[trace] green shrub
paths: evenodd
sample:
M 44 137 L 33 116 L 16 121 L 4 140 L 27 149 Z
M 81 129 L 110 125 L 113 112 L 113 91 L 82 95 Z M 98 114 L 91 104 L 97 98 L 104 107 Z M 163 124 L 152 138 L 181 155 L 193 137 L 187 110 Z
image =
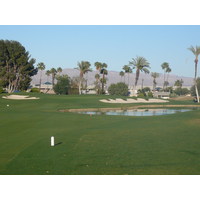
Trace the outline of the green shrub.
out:
M 39 93 L 40 93 L 40 92 L 39 88 L 31 88 L 30 92 Z
M 116 84 L 111 84 L 108 89 L 109 94 L 112 95 L 127 96 L 128 94 L 128 85 L 127 85 L 124 83 L 121 82 Z
M 136 96 L 139 98 L 146 98 L 146 95 L 144 93 L 140 93 Z
M 56 94 L 68 94 L 69 92 L 70 84 L 70 80 L 68 76 L 66 75 L 61 75 L 63 76 L 59 76 L 55 79 L 57 79 L 57 83 L 54 85 L 53 89 Z
M 178 88 L 174 90 L 174 93 L 180 96 L 181 95 L 185 95 L 190 93 L 190 91 L 186 88 Z
M 145 92 L 150 92 L 152 90 L 148 87 L 144 87 L 143 90 Z
M 153 93 L 152 92 L 148 92 L 148 95 L 147 93 L 148 98 L 152 98 L 153 97 Z

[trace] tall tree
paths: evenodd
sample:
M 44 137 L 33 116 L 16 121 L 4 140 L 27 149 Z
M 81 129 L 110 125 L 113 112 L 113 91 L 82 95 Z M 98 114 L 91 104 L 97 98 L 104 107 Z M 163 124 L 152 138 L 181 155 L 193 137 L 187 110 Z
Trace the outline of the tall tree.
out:
M 174 84 L 174 86 L 178 86 L 176 87 L 181 88 L 184 81 L 182 79 L 180 80 L 176 80 Z
M 100 74 L 96 73 L 98 74 L 95 74 L 95 85 L 96 93 L 99 94 L 100 94 Z
M 109 74 L 108 73 L 108 72 L 106 68 L 107 68 L 107 64 L 103 63 L 104 64 L 105 64 L 103 68 L 101 70 L 100 74 L 102 74 L 102 78 L 100 79 L 102 84 L 102 86 L 101 93 L 104 94 L 105 92 L 104 87 L 106 83 L 105 75 Z
M 102 73 L 102 78 L 100 79 L 102 84 L 102 89 L 100 90 L 102 90 L 101 92 L 103 95 L 104 91 L 104 86 L 106 81 L 105 76 L 105 75 L 109 74 L 108 73 L 107 69 L 106 71 L 107 65 L 106 63 L 96 62 L 94 63 L 96 64 L 94 64 L 96 68 L 99 72 L 101 75 Z
M 30 86 L 31 78 L 33 75 L 37 74 L 38 69 L 34 67 L 35 61 L 35 59 L 31 58 L 30 57 L 29 53 L 19 42 L 10 40 L 0 40 L 0 81 L 1 83 L 7 90 L 10 93 L 16 90 L 25 90 Z
M 192 47 L 188 48 L 195 56 L 195 61 L 194 59 L 195 65 L 195 75 L 194 80 L 195 84 L 194 82 L 197 99 L 198 104 L 199 102 L 199 95 L 197 82 L 197 78 L 198 64 L 198 57 L 200 53 L 200 46 L 195 46 L 197 47 L 190 46 Z
M 38 70 L 40 70 L 40 90 L 41 88 L 42 74 L 42 71 L 45 70 L 45 64 L 42 62 L 41 62 L 37 64 Z
M 121 77 L 121 83 L 122 81 L 122 76 L 123 78 L 125 74 L 124 71 L 120 71 L 119 74 Z
M 126 65 L 125 66 L 124 64 L 123 69 L 125 72 L 126 73 L 128 74 L 128 87 L 129 85 L 129 74 L 132 73 L 132 70 L 130 66 Z
M 54 87 L 55 83 L 55 79 L 57 72 L 58 71 L 54 68 L 52 68 L 51 67 L 50 72 L 52 76 L 52 84 Z
M 60 74 L 62 72 L 62 68 L 58 67 L 60 68 L 54 69 L 56 68 L 52 68 L 50 69 L 50 73 L 52 76 L 52 84 L 54 87 L 55 83 L 55 79 L 58 72 Z
M 58 72 L 60 76 L 61 75 L 62 69 L 63 68 L 59 67 L 57 69 L 57 74 Z
M 157 84 L 156 79 L 157 78 L 159 77 L 159 73 L 153 72 L 152 71 L 151 76 L 153 79 L 153 90 L 154 92 Z
M 172 70 L 169 66 L 166 70 L 167 76 L 166 81 L 169 82 L 168 80 L 169 78 L 169 74 Z
M 90 71 L 92 71 L 91 67 L 90 69 L 91 64 L 87 61 L 80 61 L 82 62 L 78 62 L 78 67 L 75 69 L 79 70 L 79 94 L 83 93 L 81 91 L 81 87 L 83 82 L 84 74 Z
M 47 82 L 49 82 L 49 77 L 51 74 L 50 70 L 47 70 L 46 72 L 47 78 Z
M 136 69 L 135 86 L 134 84 L 135 88 L 136 88 L 139 78 L 140 74 L 140 72 L 144 72 L 145 74 L 149 74 L 150 72 L 148 68 L 150 68 L 149 63 L 144 57 L 136 57 L 134 60 L 132 57 L 132 61 L 129 62 L 129 65 L 134 67 L 132 68 L 135 69 Z
M 169 68 L 169 63 L 165 62 L 163 63 L 162 63 L 161 67 L 164 71 L 164 77 L 163 86 L 163 91 L 165 87 L 165 85 L 166 81 L 165 83 L 166 79 L 166 72 Z

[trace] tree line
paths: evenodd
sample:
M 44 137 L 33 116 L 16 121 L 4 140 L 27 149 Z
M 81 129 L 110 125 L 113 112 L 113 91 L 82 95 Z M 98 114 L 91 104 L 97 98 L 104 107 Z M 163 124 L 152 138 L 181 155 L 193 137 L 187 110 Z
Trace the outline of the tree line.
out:
M 40 82 L 39 84 L 41 88 L 42 72 L 45 69 L 45 64 L 42 62 L 38 63 L 36 68 L 35 66 L 36 60 L 30 56 L 29 52 L 17 41 L 9 40 L 0 40 L 0 87 L 6 88 L 9 93 L 11 93 L 17 90 L 26 90 L 30 85 L 31 81 L 31 77 L 35 75 L 40 71 Z M 128 65 L 123 65 L 123 71 L 118 74 L 122 77 L 128 74 L 128 87 L 129 85 L 129 75 L 135 68 L 136 74 L 134 84 L 134 88 L 136 88 L 141 72 L 148 74 L 150 73 L 150 64 L 146 59 L 147 58 L 137 56 L 136 58 L 132 58 Z M 95 87 L 98 94 L 104 94 L 105 90 L 104 86 L 105 86 L 107 80 L 106 76 L 108 73 L 107 69 L 108 65 L 105 63 L 99 62 L 95 62 L 94 65 L 98 72 L 95 76 Z M 87 61 L 78 62 L 76 69 L 79 70 L 79 77 L 78 84 L 79 94 L 83 93 L 82 92 L 82 87 L 84 79 L 84 75 L 91 71 L 91 63 Z M 200 46 L 195 47 L 192 46 L 188 49 L 195 55 L 195 64 L 194 87 L 198 102 L 199 102 L 199 91 L 197 82 L 198 58 L 200 51 Z M 163 92 L 169 84 L 169 74 L 172 70 L 168 63 L 164 62 L 161 66 L 164 71 Z M 62 67 L 52 68 L 46 71 L 46 75 L 49 77 L 51 74 L 53 87 L 55 83 L 56 76 L 62 72 Z M 155 72 L 151 72 L 151 75 L 153 79 L 153 90 L 155 90 L 157 84 L 156 79 L 159 77 L 159 73 Z

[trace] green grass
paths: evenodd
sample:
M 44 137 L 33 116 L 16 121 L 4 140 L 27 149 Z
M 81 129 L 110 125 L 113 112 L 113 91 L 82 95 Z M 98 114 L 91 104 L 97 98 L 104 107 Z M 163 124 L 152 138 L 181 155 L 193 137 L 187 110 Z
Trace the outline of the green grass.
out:
M 25 101 L 15 100 L 8 100 L 0 98 L 0 174 L 200 174 L 200 110 L 163 116 L 141 117 L 115 116 L 92 116 L 73 113 L 63 113 L 57 111 L 61 109 L 82 108 L 119 107 L 123 107 L 128 105 L 116 104 L 107 104 L 99 102 L 99 99 L 112 98 L 114 97 L 105 96 L 85 95 L 81 96 L 62 96 L 38 94 L 30 94 L 41 98 L 38 100 L 29 100 Z M 172 101 L 168 104 L 195 104 L 189 101 Z M 58 145 L 54 147 L 50 147 L 50 136 L 55 136 L 55 141 Z M 135 104 L 129 104 L 130 107 Z M 5 106 L 9 103 L 9 107 Z

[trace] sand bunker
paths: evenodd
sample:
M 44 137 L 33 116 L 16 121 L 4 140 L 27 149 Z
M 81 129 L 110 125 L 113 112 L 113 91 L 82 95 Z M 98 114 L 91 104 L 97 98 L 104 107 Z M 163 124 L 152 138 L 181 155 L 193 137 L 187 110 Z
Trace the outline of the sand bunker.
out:
M 39 99 L 38 97 L 31 97 L 23 95 L 11 95 L 7 96 L 2 96 L 2 98 L 6 99 L 19 100 L 26 100 Z
M 118 98 L 117 99 L 113 100 L 115 99 L 104 99 L 100 100 L 101 102 L 108 103 L 127 103 L 125 104 L 130 103 L 166 103 L 170 101 L 159 99 L 151 99 L 147 100 L 140 98 L 136 99 L 138 100 L 134 99 L 129 99 L 125 100 Z

